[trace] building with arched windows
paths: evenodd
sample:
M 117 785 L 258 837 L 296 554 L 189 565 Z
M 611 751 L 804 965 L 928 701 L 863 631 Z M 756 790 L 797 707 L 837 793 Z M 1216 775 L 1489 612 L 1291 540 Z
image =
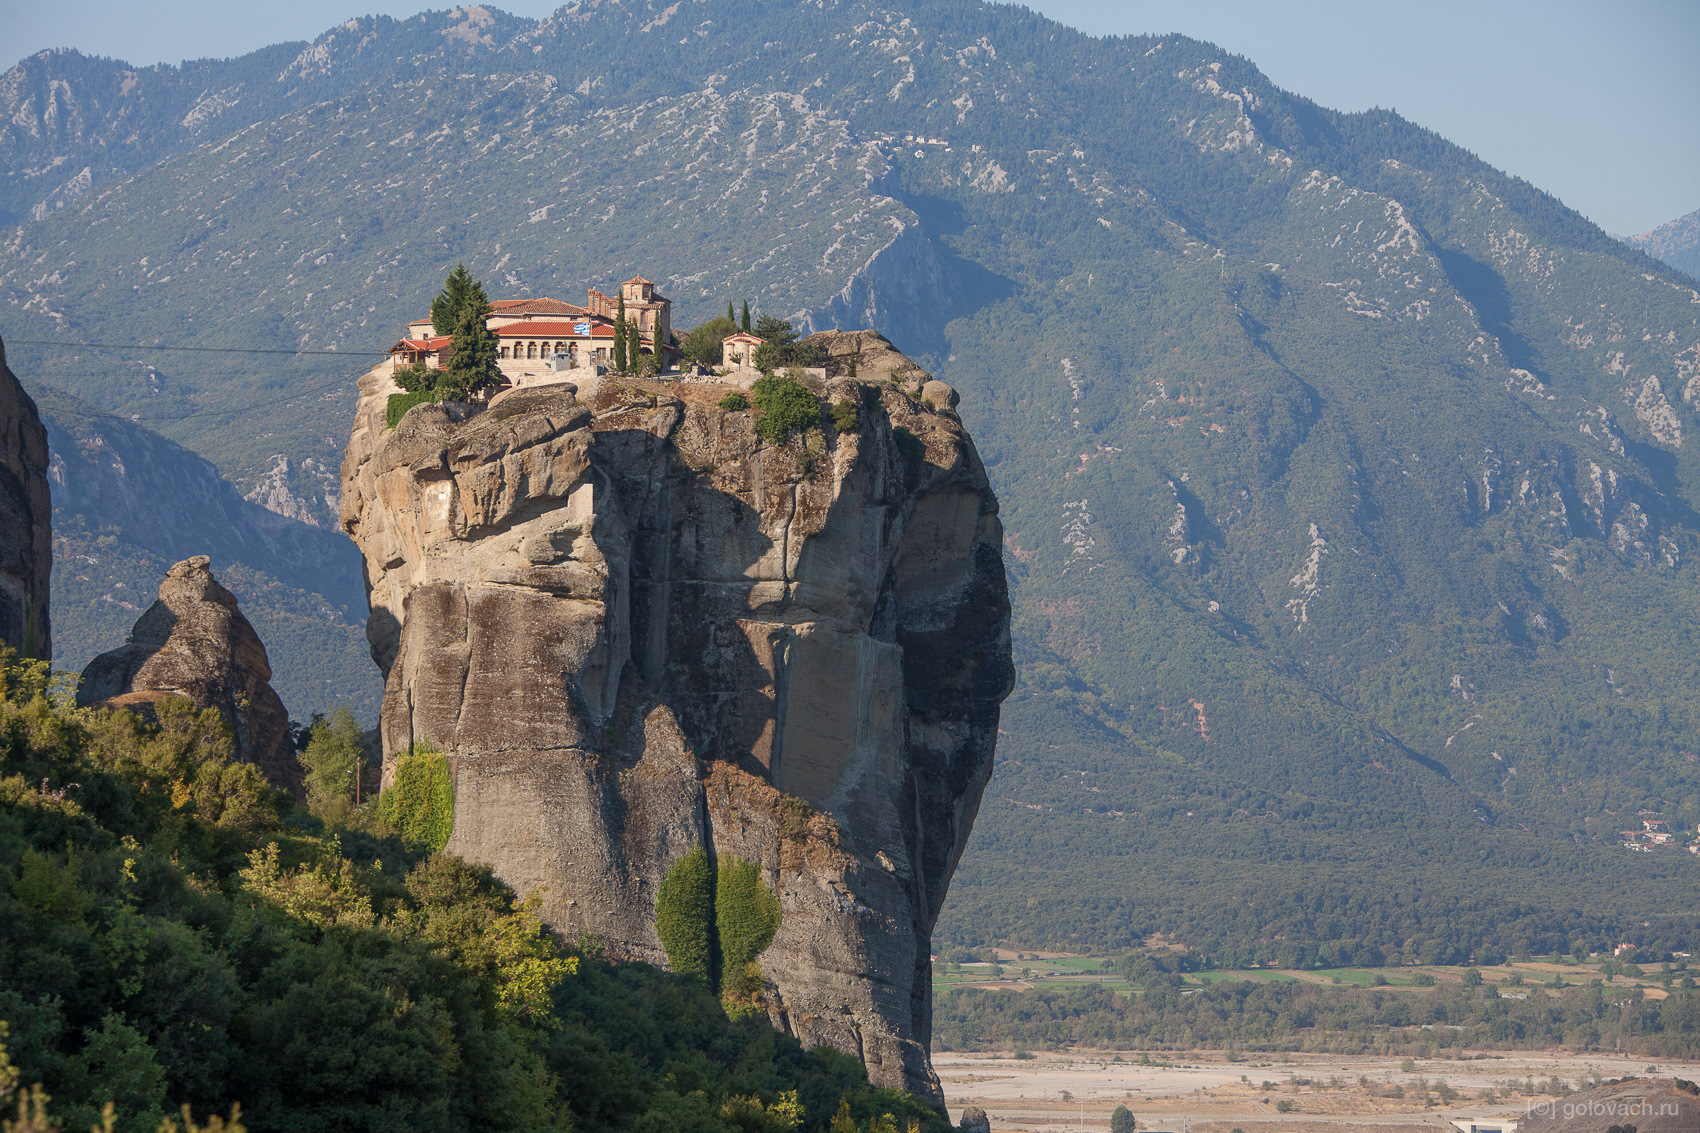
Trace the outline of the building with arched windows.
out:
M 615 322 L 623 300 L 627 320 L 637 324 L 642 352 L 654 355 L 658 338 L 664 358 L 670 336 L 670 300 L 656 291 L 652 282 L 639 276 L 620 284 L 617 299 L 590 288 L 585 305 L 579 306 L 549 297 L 493 301 L 486 323 L 498 340 L 498 367 L 517 385 L 522 379 L 560 370 L 610 365 L 614 355 Z M 389 350 L 396 369 L 419 363 L 437 369 L 452 346 L 450 337 L 435 335 L 429 315 L 409 322 L 407 336 Z

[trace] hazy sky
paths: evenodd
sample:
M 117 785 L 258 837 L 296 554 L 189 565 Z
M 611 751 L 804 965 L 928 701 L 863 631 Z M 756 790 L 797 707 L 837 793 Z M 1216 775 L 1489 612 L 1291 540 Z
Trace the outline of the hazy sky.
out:
M 1614 233 L 1635 234 L 1700 207 L 1700 3 L 1690 0 L 1052 0 L 1036 0 L 1028 6 L 1092 34 L 1184 33 L 1250 58 L 1278 85 L 1336 109 L 1390 107 L 1552 193 Z M 0 68 L 43 47 L 71 47 L 140 64 L 239 54 L 281 40 L 306 39 L 355 14 L 411 15 L 427 6 L 422 0 L 302 0 L 265 4 L 210 0 L 0 0 Z M 546 16 L 560 0 L 511 0 L 493 5 L 526 16 Z

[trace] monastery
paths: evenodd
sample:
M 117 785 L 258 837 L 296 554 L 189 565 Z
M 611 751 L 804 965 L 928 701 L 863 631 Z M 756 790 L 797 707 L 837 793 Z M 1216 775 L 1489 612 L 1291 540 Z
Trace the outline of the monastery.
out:
M 516 385 L 549 370 L 573 370 L 610 364 L 614 354 L 615 322 L 619 301 L 623 299 L 627 321 L 637 323 L 644 351 L 653 353 L 658 337 L 664 351 L 671 335 L 670 300 L 658 293 L 650 280 L 638 276 L 620 284 L 618 300 L 590 288 L 585 305 L 579 306 L 551 298 L 494 301 L 486 322 L 499 343 L 499 369 Z M 431 369 L 438 368 L 453 339 L 435 335 L 429 315 L 407 323 L 408 335 L 389 350 L 395 369 L 422 362 Z

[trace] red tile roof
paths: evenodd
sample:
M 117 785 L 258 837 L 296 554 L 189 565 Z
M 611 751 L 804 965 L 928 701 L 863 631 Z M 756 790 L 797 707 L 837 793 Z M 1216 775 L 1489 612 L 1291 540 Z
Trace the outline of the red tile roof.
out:
M 588 313 L 586 308 L 567 303 L 550 297 L 521 300 L 503 300 L 492 303 L 492 313 L 506 315 L 529 314 L 545 314 L 566 315 Z
M 436 352 L 448 348 L 452 343 L 452 336 L 438 336 L 421 339 L 404 339 L 391 347 L 389 353 L 422 351 L 429 352 Z
M 500 337 L 542 337 L 581 338 L 586 337 L 575 328 L 583 323 L 534 321 L 529 320 L 494 328 L 493 333 Z M 590 338 L 613 338 L 614 330 L 611 325 L 599 322 L 591 322 Z

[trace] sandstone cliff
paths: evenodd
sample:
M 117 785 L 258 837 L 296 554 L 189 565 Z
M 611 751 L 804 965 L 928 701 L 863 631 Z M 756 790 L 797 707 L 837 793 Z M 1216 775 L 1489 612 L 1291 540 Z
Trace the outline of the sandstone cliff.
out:
M 157 601 L 138 619 L 126 645 L 99 655 L 83 671 L 77 698 L 79 706 L 123 707 L 143 711 L 163 696 L 184 696 L 201 708 L 216 707 L 231 730 L 238 758 L 254 763 L 273 785 L 301 794 L 301 772 L 288 743 L 288 717 L 282 703 L 269 684 L 271 672 L 265 649 L 231 594 L 211 575 L 209 557 L 197 556 L 174 564 L 161 584 Z
M 48 449 L 45 431 L 35 404 L 6 365 L 4 344 L 0 342 L 0 641 L 31 657 L 51 658 L 49 599 L 52 545 L 49 488 L 47 477 Z
M 858 406 L 857 424 L 777 447 L 757 440 L 750 412 L 719 409 L 723 387 L 608 381 L 585 404 L 568 385 L 510 392 L 480 414 L 454 405 L 421 405 L 386 432 L 387 376 L 367 375 L 343 469 L 343 524 L 365 553 L 372 611 L 368 635 L 387 682 L 382 726 L 386 753 L 426 739 L 449 753 L 456 796 L 450 850 L 491 865 L 520 892 L 542 891 L 546 919 L 569 936 L 594 932 L 620 954 L 666 963 L 655 925 L 656 890 L 672 865 L 696 848 L 757 863 L 784 913 L 772 945 L 760 956 L 769 1018 L 810 1045 L 827 1043 L 862 1057 L 874 1081 L 939 1095 L 930 1066 L 930 933 L 991 771 L 999 704 L 1013 683 L 997 505 L 968 435 L 949 409 L 931 410 L 890 382 L 832 379 L 820 394 Z

